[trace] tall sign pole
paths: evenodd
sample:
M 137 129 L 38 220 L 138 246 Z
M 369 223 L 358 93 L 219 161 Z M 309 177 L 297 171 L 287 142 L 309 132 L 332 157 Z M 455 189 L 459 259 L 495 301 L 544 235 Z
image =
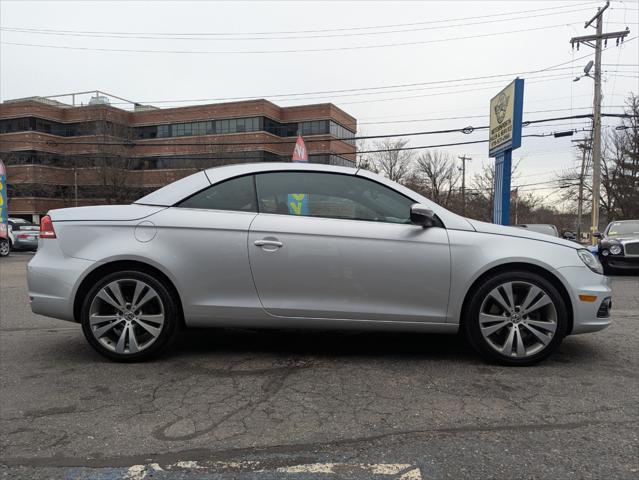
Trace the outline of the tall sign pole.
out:
M 493 223 L 505 225 L 509 225 L 511 176 L 512 168 L 512 150 L 521 147 L 521 137 L 523 105 L 524 80 L 517 78 L 490 100 L 489 156 L 495 158 L 493 214 Z
M 589 28 L 595 21 L 596 34 L 570 38 L 573 48 L 583 43 L 595 49 L 594 74 L 593 124 L 592 145 L 593 174 L 592 197 L 592 213 L 591 236 L 592 244 L 596 244 L 597 238 L 593 235 L 598 230 L 599 218 L 601 171 L 601 65 L 602 43 L 606 45 L 609 39 L 615 39 L 618 45 L 629 34 L 629 30 L 615 32 L 603 33 L 603 14 L 611 2 L 607 1 L 604 7 L 599 8 L 595 16 L 585 23 L 584 28 Z
M 308 194 L 302 193 L 296 193 L 292 194 L 288 194 L 288 203 L 289 213 L 292 215 L 308 215 Z M 301 135 L 298 135 L 292 157 L 292 162 L 297 163 L 301 162 L 306 163 L 308 162 L 308 153 L 303 139 Z
M 462 216 L 466 216 L 466 190 L 465 186 L 466 172 L 466 161 L 472 160 L 472 158 L 465 155 L 457 157 L 462 161 L 462 187 L 461 191 L 462 195 Z
M 6 169 L 4 164 L 0 158 L 0 238 L 6 238 L 8 235 L 8 227 L 7 192 L 6 173 Z

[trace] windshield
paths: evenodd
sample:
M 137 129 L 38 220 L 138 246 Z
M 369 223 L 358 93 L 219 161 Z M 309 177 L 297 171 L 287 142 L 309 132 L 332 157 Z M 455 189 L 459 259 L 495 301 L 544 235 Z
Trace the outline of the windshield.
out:
M 608 226 L 607 233 L 608 236 L 639 235 L 639 220 L 635 221 L 619 222 L 613 222 Z

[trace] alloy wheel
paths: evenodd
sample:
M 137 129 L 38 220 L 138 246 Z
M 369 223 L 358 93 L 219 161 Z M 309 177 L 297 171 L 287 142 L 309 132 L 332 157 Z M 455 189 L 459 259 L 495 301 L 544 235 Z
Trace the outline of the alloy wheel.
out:
M 165 322 L 165 311 L 160 297 L 154 288 L 145 282 L 137 279 L 118 279 L 106 285 L 96 293 L 92 301 L 89 310 L 89 322 L 90 330 L 95 339 L 110 351 L 120 354 L 135 354 L 148 348 L 157 340 L 161 333 Z
M 10 246 L 8 241 L 4 240 L 0 240 L 0 256 L 5 256 L 9 255 L 10 251 Z
M 481 333 L 486 341 L 495 351 L 507 357 L 518 358 L 525 358 L 534 355 L 544 349 L 553 339 L 557 330 L 557 310 L 549 294 L 538 286 L 528 282 L 520 281 L 509 281 L 501 284 L 489 292 L 481 304 L 479 315 L 479 325 Z

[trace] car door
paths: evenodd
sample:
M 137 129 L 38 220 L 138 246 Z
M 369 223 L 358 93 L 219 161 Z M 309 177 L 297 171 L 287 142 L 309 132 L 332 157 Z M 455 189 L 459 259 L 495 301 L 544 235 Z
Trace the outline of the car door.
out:
M 190 325 L 207 325 L 214 319 L 249 318 L 257 312 L 263 316 L 263 311 L 255 290 L 248 260 L 247 247 L 249 225 L 257 214 L 253 177 L 249 175 L 229 179 L 211 186 L 182 201 L 173 207 L 161 211 L 151 217 L 158 230 L 152 249 L 145 255 L 156 254 L 158 263 L 163 264 L 179 282 L 185 316 L 189 319 Z M 138 248 L 145 249 L 146 244 L 140 243 Z
M 443 227 L 424 228 L 410 223 L 410 207 L 414 201 L 395 191 L 372 180 L 353 175 L 319 172 L 289 172 L 264 172 L 255 176 L 258 200 L 258 214 L 251 224 L 248 244 L 250 265 L 258 295 L 265 310 L 273 316 L 413 322 L 445 322 L 450 284 L 450 253 L 447 232 Z M 291 199 L 301 205 L 289 205 Z

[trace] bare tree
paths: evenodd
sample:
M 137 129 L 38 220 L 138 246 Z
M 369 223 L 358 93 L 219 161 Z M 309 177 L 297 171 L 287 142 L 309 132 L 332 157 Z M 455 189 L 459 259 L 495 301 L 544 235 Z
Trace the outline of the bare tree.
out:
M 395 140 L 391 139 L 385 139 L 375 143 L 375 152 L 368 157 L 376 169 L 391 180 L 402 183 L 408 177 L 414 156 L 414 152 L 410 150 L 403 150 L 408 143 L 408 140 L 400 138 Z
M 105 197 L 106 204 L 118 204 L 127 203 L 135 199 L 137 195 L 131 184 L 130 174 L 132 159 L 116 155 L 105 155 L 101 160 L 98 169 L 98 173 Z
M 457 164 L 456 157 L 444 152 L 436 150 L 431 151 L 429 150 L 419 155 L 415 163 L 414 172 L 415 180 L 425 195 L 438 204 L 448 207 L 451 203 L 461 179 L 461 172 Z
M 604 220 L 608 221 L 619 218 L 639 218 L 639 97 L 631 95 L 627 101 L 626 113 L 630 116 L 622 119 L 619 125 L 604 138 L 604 145 L 601 166 L 601 173 L 600 204 L 603 211 Z M 568 170 L 557 176 L 557 180 L 564 187 L 563 199 L 574 205 L 578 197 L 578 189 L 580 173 Z M 592 184 L 588 181 L 592 176 L 592 168 L 589 164 L 584 174 L 584 205 L 590 206 L 592 202 Z
M 604 151 L 605 163 L 602 167 L 602 181 L 607 199 L 607 208 L 610 220 L 617 218 L 639 218 L 639 97 L 634 95 L 627 99 L 626 113 L 628 117 L 622 119 L 619 126 L 608 135 Z
M 371 153 L 368 153 L 368 151 L 373 149 L 369 141 L 365 140 L 357 140 L 356 147 L 357 152 L 356 155 L 356 164 L 357 168 L 359 168 L 371 171 L 375 173 L 379 173 L 379 170 L 375 164 Z
M 468 217 L 491 222 L 493 218 L 494 188 L 495 174 L 495 163 L 492 161 L 485 164 L 482 162 L 482 168 L 480 172 L 474 174 L 470 183 L 470 188 L 467 188 L 467 215 Z M 539 205 L 539 200 L 533 195 L 520 195 L 518 191 L 517 198 L 517 206 L 522 208 L 522 215 L 518 214 L 518 223 L 532 223 L 527 219 L 529 216 L 525 214 L 527 205 L 530 212 Z M 511 181 L 514 185 L 517 177 L 519 164 L 517 163 L 512 167 Z M 515 210 L 511 207 L 511 224 L 514 219 Z

